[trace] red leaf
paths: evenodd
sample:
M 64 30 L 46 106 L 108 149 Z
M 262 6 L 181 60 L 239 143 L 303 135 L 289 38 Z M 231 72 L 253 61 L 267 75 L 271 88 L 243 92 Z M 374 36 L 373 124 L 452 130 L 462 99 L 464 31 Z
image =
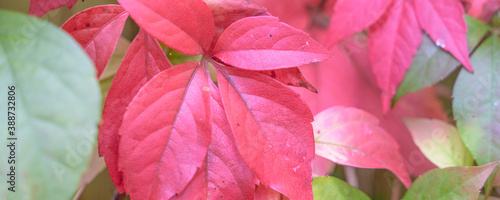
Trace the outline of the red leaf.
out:
M 97 77 L 100 77 L 115 49 L 124 27 L 126 19 L 128 18 L 128 14 L 120 5 L 104 5 L 90 8 L 78 13 L 66 21 L 60 28 L 64 30 L 74 37 L 77 42 L 81 45 L 96 65 L 97 73 Z
M 280 200 L 282 199 L 282 195 L 278 192 L 272 189 L 273 188 L 266 187 L 262 185 L 259 185 L 255 190 L 255 196 L 254 200 Z
M 248 165 L 253 169 L 262 184 L 278 191 L 292 199 L 312 199 L 312 189 L 311 184 L 312 178 L 311 161 L 314 156 L 314 149 L 312 129 L 311 125 L 312 115 L 306 104 L 300 99 L 299 95 L 287 87 L 273 79 L 257 72 L 227 68 L 219 66 L 219 70 L 217 74 L 219 87 L 223 103 L 240 152 Z
M 302 72 L 318 90 L 318 94 L 313 93 L 299 89 L 295 89 L 308 104 L 314 115 L 323 110 L 335 105 L 339 105 L 360 108 L 378 116 L 381 115 L 380 92 L 377 86 L 367 81 L 365 74 L 372 74 L 372 71 L 364 71 L 358 68 L 354 62 L 348 55 L 352 55 L 341 48 L 343 47 L 337 45 L 330 50 L 336 57 L 313 65 L 306 65 L 299 67 Z M 360 59 L 367 59 L 366 55 Z
M 245 69 L 258 70 L 267 70 L 293 67 L 313 62 L 317 62 L 331 57 L 330 53 L 305 33 L 286 24 L 280 23 L 276 17 L 266 16 L 259 16 L 255 17 L 248 17 L 237 21 L 227 28 L 220 37 L 214 49 L 213 56 L 217 59 L 229 65 Z
M 313 124 L 315 133 L 316 149 L 316 154 L 339 164 L 365 168 L 384 168 L 393 172 L 408 189 L 411 184 L 411 180 L 405 167 L 402 157 L 399 152 L 399 148 L 397 142 L 383 129 L 378 126 L 379 120 L 374 116 L 364 111 L 353 108 L 349 108 L 339 106 L 332 107 L 316 115 Z
M 184 54 L 191 55 L 197 55 L 206 54 L 214 34 L 214 21 L 209 7 L 201 0 L 119 0 L 117 1 L 129 12 L 131 16 L 138 25 L 166 45 Z
M 107 97 L 99 130 L 99 139 L 98 144 L 100 156 L 104 156 L 105 161 L 112 180 L 115 184 L 119 192 L 124 192 L 122 182 L 122 174 L 118 170 L 118 154 L 119 136 L 118 131 L 127 107 L 142 86 L 146 84 L 150 79 L 161 71 L 166 70 L 172 66 L 163 52 L 159 43 L 145 32 L 141 30 L 136 37 L 130 46 L 114 78 Z
M 472 71 L 472 67 L 469 60 L 469 55 L 468 53 L 466 36 L 467 28 L 463 17 L 464 11 L 462 6 L 459 0 L 414 0 L 413 5 L 415 9 L 416 16 L 420 25 L 430 36 L 437 45 L 449 52 L 463 64 L 466 69 Z
M 317 0 L 254 0 L 258 3 L 266 7 L 271 14 L 280 18 L 280 20 L 298 29 L 305 30 L 308 26 L 311 20 L 311 17 L 308 8 L 312 7 L 312 4 L 317 4 Z
M 316 88 L 304 77 L 300 70 L 296 67 L 292 68 L 286 68 L 282 69 L 270 70 L 260 71 L 261 73 L 271 77 L 277 80 L 286 85 L 305 88 L 312 92 L 317 93 L 318 92 Z
M 159 73 L 144 86 L 134 98 L 128 107 L 119 131 L 121 137 L 119 149 L 119 170 L 123 172 L 123 184 L 126 192 L 130 194 L 132 199 L 168 199 L 177 194 L 181 193 L 195 174 L 198 168 L 202 167 L 210 141 L 211 124 L 210 119 L 210 97 L 207 79 L 201 67 L 196 63 L 191 62 L 182 64 Z
M 375 22 L 385 13 L 392 0 L 338 0 L 334 6 L 332 15 L 330 21 L 329 33 L 330 35 L 328 43 L 333 44 L 348 36 L 365 29 L 372 25 Z
M 471 16 L 481 20 L 486 23 L 487 23 L 500 8 L 500 0 L 466 0 L 471 4 L 467 14 L 471 15 Z
M 205 0 L 211 11 L 213 16 L 215 27 L 215 34 L 211 46 L 212 50 L 218 39 L 225 29 L 238 20 L 246 17 L 253 16 L 269 15 L 266 10 L 266 8 L 258 4 L 251 1 L 243 0 Z
M 382 22 L 376 24 L 370 28 L 369 41 L 369 54 L 372 65 L 373 71 L 376 77 L 378 85 L 382 90 L 382 109 L 385 114 L 390 108 L 391 100 L 394 95 L 399 84 L 402 80 L 406 71 L 411 65 L 412 59 L 417 50 L 422 38 L 422 33 L 419 27 L 412 8 L 410 4 L 402 0 L 396 0 L 395 3 L 387 14 L 389 14 L 386 19 L 383 16 Z
M 205 164 L 199 173 L 186 188 L 183 193 L 175 197 L 178 199 L 231 199 L 253 199 L 255 186 L 252 180 L 254 180 L 254 175 L 243 159 L 236 146 L 236 143 L 224 110 L 218 89 L 213 83 L 210 84 L 212 116 L 212 136 L 210 145 L 208 151 Z
M 52 10 L 54 10 L 66 5 L 70 10 L 78 0 L 30 0 L 30 7 L 28 13 L 35 16 L 40 17 L 44 15 L 48 12 Z

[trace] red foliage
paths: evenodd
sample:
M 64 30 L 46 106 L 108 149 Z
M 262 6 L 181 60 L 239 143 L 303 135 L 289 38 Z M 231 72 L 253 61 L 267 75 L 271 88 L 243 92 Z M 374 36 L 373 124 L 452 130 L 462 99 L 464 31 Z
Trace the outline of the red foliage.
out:
M 386 168 L 395 173 L 407 187 L 412 183 L 409 174 L 418 175 L 434 167 L 416 147 L 400 118 L 407 116 L 446 118 L 432 88 L 404 97 L 391 109 L 391 101 L 420 44 L 423 30 L 432 38 L 436 45 L 451 53 L 468 69 L 472 71 L 468 56 L 462 5 L 459 0 L 377 0 L 371 1 L 351 0 L 257 0 L 259 4 L 245 0 L 117 0 L 121 5 L 107 5 L 90 8 L 69 19 L 62 27 L 78 41 L 95 63 L 98 78 L 111 57 L 128 15 L 142 28 L 129 48 L 112 84 L 105 105 L 99 135 L 99 154 L 104 156 L 112 179 L 119 191 L 129 193 L 133 199 L 214 199 L 223 198 L 236 199 L 269 198 L 312 199 L 312 161 L 315 155 L 314 133 L 312 125 L 313 115 L 332 106 L 356 107 L 352 108 L 335 107 L 317 115 L 318 130 L 326 130 L 331 123 L 347 123 L 361 120 L 338 131 L 327 131 L 322 139 L 335 140 L 354 147 L 365 153 L 347 152 L 342 160 L 328 153 L 340 151 L 317 144 L 318 155 L 341 164 L 369 168 Z M 201 61 L 171 66 L 157 39 L 168 47 L 188 55 L 202 55 Z M 30 13 L 39 16 L 50 10 L 66 5 L 70 8 L 76 1 L 51 1 L 42 7 L 40 2 L 32 0 Z M 478 16 L 491 16 L 490 11 L 477 8 L 487 3 L 482 0 L 470 1 L 472 6 L 469 12 Z M 212 80 L 209 70 L 215 68 L 216 74 L 216 84 Z M 411 161 L 416 155 L 423 159 L 418 162 Z M 306 88 L 293 90 L 286 85 Z M 336 59 L 327 60 L 334 54 Z M 343 117 L 335 118 L 341 112 Z

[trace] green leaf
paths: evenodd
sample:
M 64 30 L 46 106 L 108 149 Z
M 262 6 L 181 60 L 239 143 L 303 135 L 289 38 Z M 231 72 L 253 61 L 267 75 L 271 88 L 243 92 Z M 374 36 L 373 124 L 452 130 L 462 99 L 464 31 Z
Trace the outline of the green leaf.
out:
M 98 83 L 95 77 L 95 70 L 92 62 L 78 44 L 67 34 L 56 27 L 45 21 L 22 14 L 8 11 L 0 11 L 0 121 L 4 124 L 0 130 L 2 145 L 0 171 L 2 175 L 0 199 L 36 199 L 40 200 L 71 199 L 77 189 L 81 176 L 87 168 L 96 142 L 97 125 L 100 119 L 100 96 Z M 8 86 L 15 86 L 15 136 L 16 140 L 8 140 L 7 124 Z M 10 166 L 15 167 L 15 193 L 7 190 L 11 185 L 4 180 L 11 171 Z M 15 141 L 15 165 L 7 164 L 7 158 L 12 152 L 4 145 Z
M 469 149 L 479 165 L 481 165 L 495 161 L 500 160 L 500 44 L 499 40 L 495 35 L 485 40 L 481 46 L 479 47 L 471 58 L 471 62 L 474 67 L 474 74 L 462 69 L 457 78 L 453 91 L 454 100 L 453 101 L 453 110 L 457 125 L 458 130 L 465 144 Z
M 453 126 L 443 121 L 435 119 L 415 118 L 405 118 L 403 121 L 410 132 L 415 143 L 426 157 L 432 162 L 440 168 L 456 166 L 473 166 L 474 161 L 469 151 L 465 146 L 456 128 Z
M 394 103 L 403 96 L 408 93 L 417 91 L 432 85 L 444 79 L 460 65 L 460 64 L 452 55 L 438 47 L 429 37 L 425 33 L 420 46 L 413 59 L 412 64 L 400 85 L 394 98 Z M 467 39 L 469 50 L 471 52 L 484 35 L 492 29 L 480 21 L 472 17 L 466 15 L 465 18 L 468 28 Z
M 370 198 L 364 193 L 360 190 L 354 187 L 335 177 L 315 177 L 312 183 L 313 191 L 313 195 L 315 200 L 328 200 L 332 199 L 339 200 L 349 200 L 353 199 L 360 200 L 369 200 Z
M 495 162 L 487 165 L 475 167 L 451 167 L 443 169 L 434 169 L 427 172 L 416 180 L 404 196 L 403 200 L 424 200 L 431 199 L 436 200 L 440 199 L 444 200 L 451 199 L 459 199 L 464 200 L 468 199 L 473 200 L 478 200 L 480 190 L 488 177 L 499 162 Z

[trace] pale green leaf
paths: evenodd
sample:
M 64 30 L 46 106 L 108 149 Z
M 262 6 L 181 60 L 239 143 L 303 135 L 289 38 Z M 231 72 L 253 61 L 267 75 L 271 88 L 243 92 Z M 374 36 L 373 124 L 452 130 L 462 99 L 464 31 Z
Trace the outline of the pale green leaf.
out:
M 495 161 L 500 160 L 500 43 L 497 37 L 492 36 L 485 40 L 481 46 L 479 47 L 471 58 L 471 62 L 474 69 L 474 73 L 465 70 L 461 70 L 457 78 L 453 91 L 454 100 L 453 101 L 453 111 L 458 130 L 465 144 L 469 149 L 479 165 L 483 165 Z
M 474 161 L 469 151 L 465 146 L 456 128 L 453 126 L 443 121 L 435 119 L 415 118 L 405 118 L 403 121 L 410 132 L 415 143 L 426 157 L 427 158 L 436 165 L 441 168 L 456 166 L 473 166 Z
M 78 44 L 65 32 L 45 21 L 22 14 L 8 11 L 0 11 L 0 121 L 4 124 L 0 130 L 2 145 L 0 152 L 3 159 L 0 169 L 2 175 L 0 199 L 35 199 L 42 200 L 71 199 L 75 193 L 82 175 L 88 167 L 96 141 L 97 126 L 100 119 L 100 96 L 98 83 L 95 77 L 95 70 L 92 62 Z M 8 86 L 15 86 L 15 136 L 18 140 L 7 140 L 7 114 Z M 15 167 L 15 193 L 8 190 L 10 184 L 5 181 L 11 166 Z M 9 142 L 15 142 L 15 165 L 7 164 L 7 158 L 11 151 L 4 146 Z
M 404 196 L 403 200 L 448 200 L 452 199 L 469 200 L 477 200 L 479 196 L 480 190 L 488 177 L 499 162 L 495 162 L 487 165 L 475 167 L 451 167 L 443 169 L 434 169 L 427 172 L 418 178 L 413 184 Z
M 333 200 L 331 199 L 340 200 L 349 200 L 353 199 L 360 200 L 369 200 L 370 198 L 364 193 L 358 189 L 335 177 L 315 177 L 312 183 L 313 191 L 313 195 L 315 200 Z

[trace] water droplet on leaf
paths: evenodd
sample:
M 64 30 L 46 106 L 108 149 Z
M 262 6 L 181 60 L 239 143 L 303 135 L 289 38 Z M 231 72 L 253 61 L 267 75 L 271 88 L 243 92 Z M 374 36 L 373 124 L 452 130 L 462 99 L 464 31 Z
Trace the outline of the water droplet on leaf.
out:
M 436 45 L 436 46 L 440 47 L 444 49 L 446 48 L 446 45 L 444 39 L 440 38 L 438 40 L 437 38 Z

